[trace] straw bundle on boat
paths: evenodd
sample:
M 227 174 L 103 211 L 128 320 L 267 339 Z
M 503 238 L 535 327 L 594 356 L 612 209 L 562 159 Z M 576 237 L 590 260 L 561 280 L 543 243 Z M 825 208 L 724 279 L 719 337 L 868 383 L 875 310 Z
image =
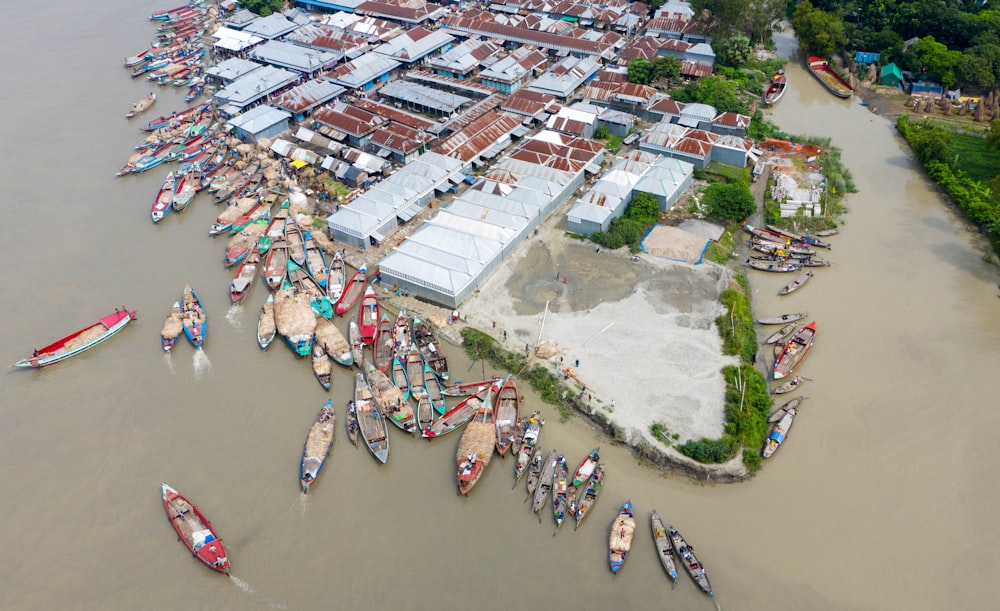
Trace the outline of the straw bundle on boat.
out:
M 263 304 L 258 326 L 258 335 L 261 337 L 270 337 L 276 330 L 275 324 L 274 307 L 273 301 L 268 301 Z
M 275 294 L 274 313 L 277 332 L 293 341 L 306 340 L 312 336 L 316 327 L 316 318 L 311 306 L 309 297 L 293 289 L 280 290 Z
M 232 222 L 250 210 L 257 202 L 256 198 L 248 197 L 240 198 L 234 203 L 226 208 L 217 218 L 218 221 Z
M 161 332 L 161 336 L 168 339 L 175 339 L 179 336 L 183 329 L 183 326 L 179 309 L 172 309 L 166 319 Z
M 339 363 L 344 364 L 350 364 L 353 360 L 349 343 L 341 332 L 334 323 L 327 319 L 320 317 L 316 317 L 316 326 L 315 330 L 316 340 L 333 359 Z
M 472 454 L 482 461 L 484 468 L 488 465 L 491 459 L 496 441 L 496 426 L 491 422 L 482 422 L 478 417 L 467 424 L 459 443 L 456 459 L 460 460 L 467 456 Z
M 613 528 L 612 528 L 609 539 L 609 550 L 614 553 L 625 554 L 629 552 L 635 529 L 635 524 L 634 519 L 620 514 Z
M 242 248 L 250 248 L 259 240 L 266 230 L 267 225 L 262 223 L 252 223 L 231 237 L 227 244 L 227 249 Z
M 80 334 L 65 343 L 61 351 L 69 352 L 85 345 L 100 337 L 106 333 L 107 329 L 101 324 L 97 324 L 90 327 Z M 53 352 L 56 353 L 61 352 L 58 350 Z
M 402 393 L 400 389 L 393 384 L 386 374 L 378 370 L 369 364 L 367 374 L 368 381 L 372 388 L 376 402 L 378 403 L 382 410 L 387 412 L 389 408 L 399 405 L 402 401 Z
M 320 418 L 309 431 L 304 454 L 308 457 L 322 458 L 326 455 L 333 440 L 335 429 L 335 414 L 333 410 L 325 411 Z

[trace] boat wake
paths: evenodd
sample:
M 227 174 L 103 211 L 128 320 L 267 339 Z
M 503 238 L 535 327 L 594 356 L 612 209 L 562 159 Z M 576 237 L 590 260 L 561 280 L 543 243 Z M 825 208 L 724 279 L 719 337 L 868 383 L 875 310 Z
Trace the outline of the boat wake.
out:
M 237 329 L 241 327 L 244 308 L 240 305 L 232 305 L 227 312 L 225 318 L 230 325 Z
M 172 362 L 171 353 L 169 352 L 164 352 L 163 359 L 168 369 L 172 375 L 175 375 L 176 373 L 174 366 Z
M 211 369 L 212 365 L 209 359 L 202 348 L 200 348 L 195 351 L 193 358 L 193 367 L 196 378 L 200 378 Z
M 287 609 L 287 605 L 271 599 L 261 594 L 257 593 L 255 589 L 247 582 L 231 574 L 229 576 L 233 584 L 239 589 L 244 592 L 252 595 L 260 601 L 266 603 L 271 609 Z

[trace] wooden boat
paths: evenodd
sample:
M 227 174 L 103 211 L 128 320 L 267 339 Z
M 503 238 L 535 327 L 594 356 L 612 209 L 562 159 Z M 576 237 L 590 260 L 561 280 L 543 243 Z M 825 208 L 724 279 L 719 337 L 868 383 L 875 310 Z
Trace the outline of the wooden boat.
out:
M 553 479 L 552 497 L 553 513 L 557 532 L 567 514 L 569 481 L 568 464 L 564 457 L 560 457 L 557 461 Z
M 386 372 L 392 364 L 394 349 L 393 324 L 388 315 L 389 314 L 383 313 L 380 318 L 376 329 L 372 346 L 373 352 L 373 362 L 375 366 L 379 371 Z
M 756 251 L 773 256 L 779 256 L 787 258 L 803 258 L 817 255 L 815 249 L 809 247 L 801 244 L 794 245 L 787 242 L 777 242 L 763 239 L 753 236 L 749 242 L 749 246 Z
M 578 528 L 585 517 L 590 511 L 595 503 L 603 488 L 605 476 L 605 464 L 599 463 L 594 470 L 587 482 L 574 514 L 575 522 L 574 529 Z
M 465 428 L 459 442 L 456 455 L 458 488 L 461 494 L 467 495 L 480 479 L 491 460 L 496 440 L 496 431 L 493 421 L 493 403 L 488 396 L 480 405 L 472 419 Z
M 315 342 L 320 344 L 325 352 L 338 364 L 347 367 L 351 366 L 355 361 L 351 348 L 348 341 L 332 321 L 321 316 L 316 316 Z
M 784 441 L 790 429 L 797 411 L 795 408 L 781 409 L 782 416 L 774 426 L 765 443 L 762 453 L 762 457 L 766 459 L 772 456 Z
M 321 344 L 317 342 L 314 335 L 312 344 L 311 361 L 314 374 L 316 378 L 325 390 L 329 390 L 332 380 L 332 363 L 326 352 Z
M 818 237 L 826 237 L 839 234 L 839 229 L 835 228 L 831 228 L 825 230 L 817 231 L 814 235 Z
M 609 562 L 612 573 L 617 573 L 621 568 L 629 555 L 635 530 L 635 523 L 632 505 L 630 501 L 626 501 L 612 524 L 609 539 Z
M 764 344 L 773 344 L 777 342 L 782 341 L 792 333 L 797 325 L 793 322 L 790 322 L 773 333 L 765 340 Z
M 596 467 L 599 463 L 600 457 L 600 445 L 587 455 L 581 462 L 576 470 L 572 479 L 572 485 L 579 487 L 589 480 Z
M 746 264 L 750 267 L 761 271 L 774 272 L 792 272 L 800 270 L 803 265 L 793 260 L 780 261 L 776 260 L 765 261 L 748 258 Z
M 436 411 L 442 415 L 446 409 L 446 401 L 443 394 L 440 381 L 429 364 L 425 363 L 423 369 L 423 393 L 428 397 Z
M 200 171 L 191 170 L 182 176 L 175 184 L 175 188 L 172 196 L 170 202 L 171 207 L 178 213 L 186 209 L 193 199 L 197 191 L 197 185 L 200 184 Z
M 266 231 L 266 226 L 270 219 L 270 208 L 273 203 L 266 198 L 260 198 L 257 204 L 245 213 L 234 219 L 228 231 L 231 234 L 237 234 L 252 224 L 259 222 L 263 225 L 259 232 L 258 237 Z
M 389 445 L 387 425 L 375 402 L 372 391 L 364 375 L 358 371 L 355 382 L 355 404 L 359 430 L 362 439 L 372 454 L 380 463 L 385 464 L 389 454 Z
M 318 284 L 326 290 L 328 282 L 328 268 L 326 259 L 321 248 L 313 238 L 310 231 L 305 231 L 303 246 L 304 247 L 306 268 Z
M 410 393 L 409 384 L 406 374 L 406 363 L 410 349 L 409 332 L 409 322 L 405 311 L 401 310 L 398 314 L 392 330 L 392 361 L 389 375 L 393 382 L 400 390 L 404 399 L 409 398 Z
M 813 321 L 803 327 L 786 344 L 781 354 L 774 362 L 773 379 L 780 379 L 788 376 L 804 359 L 813 345 L 817 331 L 816 321 Z
M 173 172 L 169 172 L 161 185 L 153 202 L 151 209 L 151 217 L 153 222 L 157 223 L 164 218 L 171 209 L 171 200 L 173 196 L 176 180 Z
M 793 378 L 775 388 L 772 392 L 775 395 L 788 393 L 802 383 L 805 379 L 800 376 L 797 376 Z
M 763 99 L 763 104 L 770 106 L 779 102 L 785 91 L 787 86 L 787 78 L 782 68 L 773 76 L 764 94 Z
M 665 524 L 655 509 L 651 513 L 650 517 L 652 533 L 655 547 L 662 565 L 673 583 L 677 583 L 678 573 L 672 544 L 667 532 Z
M 534 499 L 532 505 L 532 511 L 538 513 L 544 505 L 552 489 L 553 479 L 556 469 L 560 461 L 565 458 L 554 449 L 546 459 L 541 472 L 537 487 L 534 492 Z
M 347 417 L 345 423 L 349 442 L 350 441 L 356 448 L 357 444 L 359 427 L 355 404 L 353 400 L 347 404 Z
M 827 60 L 817 56 L 812 55 L 808 55 L 806 59 L 807 68 L 814 77 L 821 82 L 826 89 L 835 96 L 846 99 L 851 97 L 853 93 L 851 85 L 840 76 L 829 64 Z
M 367 282 L 367 267 L 364 263 L 352 276 L 345 286 L 343 291 L 335 304 L 335 311 L 337 315 L 342 315 L 352 308 L 364 292 Z
M 361 340 L 360 331 L 356 321 L 352 320 L 349 323 L 349 330 L 348 339 L 354 359 L 354 363 L 360 367 L 363 365 L 364 350 L 364 345 Z
M 194 504 L 167 484 L 162 482 L 161 486 L 163 503 L 167 515 L 179 538 L 194 556 L 208 567 L 228 575 L 230 570 L 230 563 L 223 542 L 210 522 Z
M 205 86 L 206 85 L 202 82 L 190 86 L 186 94 L 184 99 L 186 103 L 190 103 L 196 99 L 201 96 L 204 91 Z
M 520 401 L 514 378 L 510 373 L 501 387 L 495 399 L 496 407 L 494 413 L 497 438 L 496 449 L 502 459 L 512 446 L 520 415 Z
M 772 424 L 778 422 L 785 414 L 788 410 L 793 409 L 797 410 L 801 403 L 805 398 L 804 396 L 800 395 L 791 399 L 771 412 L 767 418 L 767 422 Z
M 182 320 L 184 333 L 195 348 L 199 348 L 203 346 L 207 329 L 207 323 L 206 316 L 199 299 L 188 283 L 184 289 L 181 303 L 182 305 Z
M 500 378 L 495 376 L 490 380 L 478 381 L 465 383 L 460 381 L 446 386 L 442 393 L 447 397 L 463 397 L 478 393 L 481 388 L 490 386 Z
M 169 352 L 176 342 L 177 339 L 183 331 L 183 325 L 181 321 L 181 310 L 179 302 L 175 302 L 166 318 L 164 325 L 161 331 L 161 345 L 164 351 Z
M 249 226 L 237 233 L 228 240 L 224 255 L 223 264 L 227 268 L 242 262 L 255 249 L 259 250 L 259 238 L 266 229 L 267 219 L 259 219 Z
M 527 469 L 528 476 L 526 482 L 527 493 L 530 498 L 536 491 L 541 478 L 541 474 L 545 463 L 545 458 L 541 455 L 540 450 L 536 448 L 535 453 Z
M 427 395 L 422 395 L 418 400 L 416 412 L 416 417 L 418 428 L 422 438 L 425 431 L 431 431 L 435 420 L 436 413 Z
M 247 256 L 240 264 L 236 275 L 231 284 L 230 291 L 231 300 L 233 304 L 240 304 L 246 296 L 253 284 L 260 266 L 261 255 L 256 243 L 250 252 Z
M 330 259 L 329 266 L 327 272 L 327 283 L 326 287 L 328 297 L 332 303 L 336 303 L 339 299 L 343 291 L 346 284 L 346 269 L 343 258 L 340 252 L 336 252 Z
M 421 431 L 421 437 L 429 439 L 437 438 L 452 432 L 466 423 L 478 412 L 481 406 L 487 399 L 490 389 L 486 388 L 481 393 L 466 398 L 433 422 L 430 428 Z
M 241 198 L 224 209 L 216 218 L 210 228 L 208 234 L 211 236 L 218 236 L 228 233 L 233 226 L 234 221 L 251 210 L 261 205 L 261 201 L 257 198 L 246 197 L 248 198 Z
M 91 348 L 115 335 L 136 318 L 136 311 L 130 312 L 123 308 L 100 318 L 96 323 L 87 326 L 40 349 L 34 350 L 33 355 L 17 362 L 12 366 L 23 368 L 37 368 L 50 365 L 76 355 Z
M 818 235 L 811 235 L 809 234 L 801 235 L 770 224 L 768 224 L 767 229 L 786 238 L 795 242 L 799 242 L 818 247 L 829 249 L 832 247 L 831 244 L 820 239 Z
M 412 343 L 406 356 L 405 369 L 410 395 L 418 400 L 427 394 L 424 384 L 424 366 L 418 350 Z M 481 390 L 490 388 L 488 386 L 484 386 Z
M 289 259 L 288 254 L 287 245 L 283 237 L 279 236 L 271 245 L 266 257 L 264 269 L 264 278 L 268 285 L 273 290 L 277 290 L 281 285 L 286 276 Z
M 371 286 L 367 286 L 362 299 L 358 314 L 358 321 L 362 342 L 366 345 L 371 345 L 374 343 L 379 321 L 379 305 L 376 293 Z
M 319 475 L 328 457 L 335 438 L 335 412 L 332 399 L 327 399 L 317 416 L 309 431 L 304 446 L 300 469 L 300 483 L 303 493 L 307 493 L 310 487 Z
M 447 359 L 435 334 L 431 325 L 414 316 L 412 334 L 411 332 L 412 341 L 416 344 L 425 363 L 430 365 L 432 369 L 441 380 L 447 380 L 449 376 L 449 368 Z
M 274 339 L 277 333 L 274 316 L 274 299 L 273 294 L 269 294 L 267 299 L 263 305 L 262 305 L 258 323 L 257 334 L 258 343 L 262 349 L 266 349 Z
M 286 223 L 285 232 L 285 238 L 288 244 L 290 258 L 296 263 L 301 266 L 306 265 L 304 238 L 302 231 L 294 221 Z
M 667 529 L 676 558 L 679 558 L 682 564 L 687 570 L 689 574 L 695 582 L 709 597 L 713 597 L 712 587 L 711 586 L 703 566 L 694 554 L 693 549 L 686 541 L 683 537 L 672 525 L 668 524 Z
M 802 287 L 813 276 L 812 272 L 806 272 L 782 288 L 779 292 L 779 296 L 783 296 L 795 291 Z
M 310 304 L 317 315 L 326 318 L 332 317 L 333 309 L 327 298 L 325 293 L 305 270 L 290 259 L 287 263 L 287 273 L 289 282 L 301 293 L 307 295 L 310 300 Z
M 798 261 L 802 267 L 827 267 L 833 264 L 829 261 L 817 259 L 811 257 L 803 258 Z
M 259 247 L 262 254 L 266 254 L 269 250 L 274 242 L 279 239 L 284 239 L 285 227 L 288 220 L 289 207 L 289 203 L 286 199 L 272 217 L 266 227 L 264 234 L 259 241 Z
M 517 446 L 516 458 L 514 468 L 514 481 L 515 485 L 524 475 L 536 454 L 536 445 L 542 423 L 539 417 L 539 412 L 536 411 L 529 417 L 523 419 L 519 424 L 521 431 Z
M 760 318 L 756 320 L 757 324 L 764 325 L 784 324 L 800 320 L 808 315 L 807 311 L 806 312 L 792 313 L 769 317 Z
M 386 374 L 378 370 L 373 365 L 367 364 L 367 378 L 375 400 L 385 418 L 402 430 L 408 433 L 413 433 L 417 428 L 417 422 L 413 410 L 408 401 L 402 398 L 398 388 L 391 382 Z

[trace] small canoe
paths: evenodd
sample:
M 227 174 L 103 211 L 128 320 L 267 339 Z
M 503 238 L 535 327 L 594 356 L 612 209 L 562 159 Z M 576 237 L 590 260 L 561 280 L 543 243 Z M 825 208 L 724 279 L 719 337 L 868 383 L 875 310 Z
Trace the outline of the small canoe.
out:
M 283 237 L 279 236 L 272 243 L 266 257 L 264 269 L 264 277 L 269 287 L 273 290 L 277 290 L 286 276 L 287 272 L 287 266 L 289 259 L 288 255 L 287 244 Z
M 429 429 L 421 430 L 421 437 L 431 439 L 443 436 L 457 429 L 469 421 L 479 410 L 486 397 L 486 389 L 481 394 L 468 397 L 449 410 L 441 417 L 433 421 Z
M 376 329 L 374 340 L 372 345 L 373 353 L 373 363 L 378 371 L 387 372 L 392 363 L 394 350 L 393 324 L 387 313 L 383 313 L 380 318 Z
M 167 515 L 179 538 L 197 559 L 214 570 L 229 574 L 230 565 L 224 545 L 211 523 L 194 504 L 167 484 L 162 482 L 161 486 L 163 503 Z
M 595 503 L 603 488 L 605 476 L 605 465 L 601 462 L 595 468 L 586 484 L 583 493 L 580 497 L 576 511 L 574 515 L 575 521 L 574 529 L 578 528 L 585 517 L 590 511 Z
M 345 286 L 344 290 L 335 304 L 335 311 L 337 315 L 342 315 L 351 309 L 365 291 L 367 280 L 367 266 L 363 264 L 352 276 Z
M 459 397 L 470 396 L 479 392 L 484 387 L 490 387 L 499 377 L 494 377 L 493 379 L 466 383 L 460 381 L 446 386 L 442 393 L 447 397 Z
M 581 462 L 576 470 L 572 479 L 572 484 L 577 487 L 581 486 L 588 481 L 599 463 L 600 457 L 600 445 L 587 455 Z
M 552 450 L 546 460 L 543 466 L 537 488 L 535 489 L 534 498 L 532 505 L 532 511 L 538 513 L 544 505 L 552 489 L 554 474 L 559 463 L 565 458 L 555 450 Z
M 449 367 L 448 362 L 431 324 L 414 317 L 412 324 L 411 336 L 413 343 L 417 345 L 424 362 L 429 365 L 441 380 L 449 380 Z
M 314 335 L 314 340 L 312 344 L 312 352 L 311 356 L 313 372 L 316 378 L 325 390 L 329 390 L 332 380 L 332 363 L 321 343 L 317 342 Z
M 482 402 L 460 438 L 456 455 L 458 489 L 461 494 L 467 495 L 481 478 L 491 460 L 496 440 L 496 431 L 493 421 L 493 409 L 492 402 L 488 399 Z
M 514 378 L 511 373 L 504 382 L 495 400 L 494 421 L 497 435 L 496 448 L 498 454 L 503 458 L 512 446 L 520 415 L 520 401 Z
M 189 284 L 186 284 L 183 293 L 182 302 L 182 321 L 184 333 L 195 348 L 199 348 L 203 346 L 207 329 L 207 322 L 204 310 L 198 297 Z
M 285 238 L 288 244 L 290 259 L 302 267 L 306 264 L 304 240 L 303 234 L 301 230 L 294 221 L 286 223 L 285 234 Z
M 791 391 L 801 384 L 805 380 L 800 376 L 796 376 L 780 385 L 772 391 L 773 394 L 778 395 L 787 393 Z
M 773 344 L 782 341 L 791 334 L 795 330 L 796 324 L 792 322 L 787 324 L 772 334 L 765 340 L 764 344 Z
M 611 527 L 609 539 L 609 562 L 611 571 L 616 574 L 622 567 L 630 552 L 635 530 L 635 523 L 632 505 L 630 501 L 626 501 L 619 512 Z
M 148 95 L 135 102 L 125 116 L 126 119 L 130 119 L 141 114 L 150 108 L 156 102 L 156 93 L 150 92 Z
M 309 431 L 304 446 L 300 469 L 300 483 L 303 493 L 307 493 L 310 487 L 319 475 L 329 455 L 335 436 L 335 412 L 332 399 L 328 399 L 319 412 Z
M 756 320 L 757 324 L 763 325 L 784 324 L 797 321 L 807 316 L 808 312 L 800 312 L 798 313 L 792 313 L 769 317 L 761 318 Z
M 305 231 L 303 247 L 304 247 L 306 268 L 319 286 L 326 289 L 328 282 L 328 268 L 326 259 L 320 246 L 312 237 L 311 231 Z
M 347 417 L 345 421 L 345 425 L 349 441 L 356 447 L 357 446 L 359 427 L 355 404 L 353 400 L 347 404 Z
M 761 271 L 787 273 L 800 270 L 802 265 L 795 261 L 780 261 L 774 260 L 768 261 L 749 258 L 745 263 L 750 267 Z
M 542 471 L 545 463 L 545 459 L 540 452 L 540 448 L 536 448 L 535 453 L 527 469 L 526 487 L 529 498 L 534 494 L 540 481 Z
M 354 363 L 359 367 L 363 366 L 364 356 L 364 345 L 361 340 L 360 329 L 358 326 L 356 321 L 352 320 L 349 322 L 348 335 L 348 340 L 354 361 Z
M 362 342 L 366 345 L 370 345 L 374 344 L 379 322 L 379 305 L 377 296 L 372 286 L 366 286 L 358 314 L 358 321 Z
M 514 483 L 517 484 L 524 475 L 536 454 L 536 445 L 542 423 L 539 417 L 539 412 L 535 411 L 530 417 L 523 419 L 519 425 L 521 428 L 520 438 L 517 446 L 516 458 L 514 468 Z
M 347 367 L 351 366 L 355 362 L 353 353 L 347 339 L 331 320 L 318 315 L 316 318 L 315 341 L 321 345 L 326 353 L 338 364 Z
M 780 421 L 789 410 L 793 409 L 797 410 L 801 403 L 806 398 L 801 395 L 788 401 L 770 413 L 767 419 L 767 423 L 774 423 Z
M 237 272 L 231 284 L 230 290 L 231 302 L 235 305 L 240 304 L 247 295 L 254 282 L 260 265 L 261 255 L 258 246 L 255 244 L 248 255 L 243 260 L 240 264 Z
M 418 428 L 422 437 L 425 437 L 424 432 L 432 430 L 436 414 L 428 396 L 423 394 L 418 400 L 416 412 L 416 416 Z
M 557 531 L 565 519 L 567 513 L 569 482 L 568 464 L 564 457 L 557 461 L 553 479 L 552 499 L 553 513 Z
M 402 430 L 408 433 L 413 433 L 417 428 L 417 423 L 415 415 L 409 402 L 402 398 L 400 391 L 389 379 L 387 375 L 368 363 L 367 368 L 367 378 L 375 400 L 385 418 Z
M 277 333 L 274 315 L 274 299 L 273 294 L 269 294 L 267 299 L 263 305 L 262 305 L 258 323 L 257 334 L 258 343 L 262 349 L 266 349 L 274 339 Z
M 775 73 L 770 82 L 763 96 L 763 103 L 768 106 L 776 104 L 783 96 L 787 87 L 787 79 L 783 69 Z
M 780 235 L 794 242 L 799 242 L 813 246 L 829 249 L 832 247 L 829 243 L 822 240 L 816 235 L 800 235 L 778 227 L 774 225 L 767 225 L 768 230 Z
M 176 342 L 177 339 L 183 331 L 183 325 L 181 319 L 181 310 L 179 302 L 175 302 L 166 318 L 164 325 L 161 331 L 161 345 L 164 351 L 169 352 Z
M 355 404 L 360 434 L 366 446 L 379 463 L 385 464 L 388 458 L 389 452 L 388 426 L 376 403 L 370 386 L 362 372 L 357 372 L 355 383 Z
M 806 272 L 782 288 L 779 292 L 779 296 L 783 296 L 795 291 L 802 287 L 813 276 L 812 272 Z
M 834 228 L 823 230 L 815 232 L 815 236 L 822 237 L 826 237 L 838 234 L 840 229 Z
M 171 209 L 171 200 L 173 196 L 176 180 L 175 176 L 173 172 L 169 172 L 161 185 L 153 202 L 151 209 L 151 217 L 153 222 L 157 223 L 164 218 Z
M 259 238 L 259 247 L 262 254 L 266 254 L 276 240 L 283 239 L 286 224 L 288 220 L 289 202 L 285 200 L 267 224 L 264 234 Z
M 329 267 L 327 273 L 327 284 L 326 286 L 328 297 L 332 303 L 336 303 L 339 299 L 343 291 L 346 284 L 346 270 L 343 258 L 340 252 L 336 252 L 330 259 Z
M 829 261 L 817 259 L 809 257 L 798 260 L 802 267 L 827 267 L 833 264 Z
M 425 389 L 423 377 L 424 373 L 424 367 L 418 351 L 415 345 L 411 344 L 409 351 L 406 356 L 405 369 L 410 396 L 417 399 L 427 394 Z M 490 388 L 488 385 L 479 388 L 477 392 Z M 472 393 L 465 396 L 471 396 L 478 393 Z
M 672 525 L 668 524 L 667 529 L 672 545 L 674 549 L 675 557 L 679 559 L 697 585 L 710 597 L 714 597 L 711 586 L 704 568 L 693 553 L 693 547 L 689 545 L 683 537 Z
M 423 390 L 425 395 L 428 396 L 435 410 L 440 414 L 444 414 L 446 407 L 446 401 L 442 391 L 442 384 L 429 364 L 425 363 L 423 369 Z
M 665 524 L 655 509 L 650 514 L 652 533 L 656 550 L 660 561 L 672 582 L 676 583 L 678 576 L 677 566 L 671 541 L 666 530 Z
M 393 344 L 392 351 L 392 361 L 389 373 L 390 379 L 400 390 L 404 399 L 408 399 L 410 395 L 410 390 L 406 372 L 406 363 L 410 348 L 408 318 L 405 311 L 400 311 L 393 327 L 391 340 Z
M 773 376 L 775 380 L 787 377 L 804 360 L 814 343 L 817 332 L 816 322 L 814 321 L 801 328 L 785 345 L 781 353 L 776 360 L 773 367 Z

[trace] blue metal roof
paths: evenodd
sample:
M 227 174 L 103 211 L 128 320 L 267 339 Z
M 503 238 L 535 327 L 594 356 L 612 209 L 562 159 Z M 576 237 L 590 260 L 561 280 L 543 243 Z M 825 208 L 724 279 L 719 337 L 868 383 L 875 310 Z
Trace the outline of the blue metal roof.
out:
M 862 63 L 869 64 L 876 63 L 880 57 L 880 53 L 864 52 L 858 51 L 855 55 L 855 61 L 858 63 Z

